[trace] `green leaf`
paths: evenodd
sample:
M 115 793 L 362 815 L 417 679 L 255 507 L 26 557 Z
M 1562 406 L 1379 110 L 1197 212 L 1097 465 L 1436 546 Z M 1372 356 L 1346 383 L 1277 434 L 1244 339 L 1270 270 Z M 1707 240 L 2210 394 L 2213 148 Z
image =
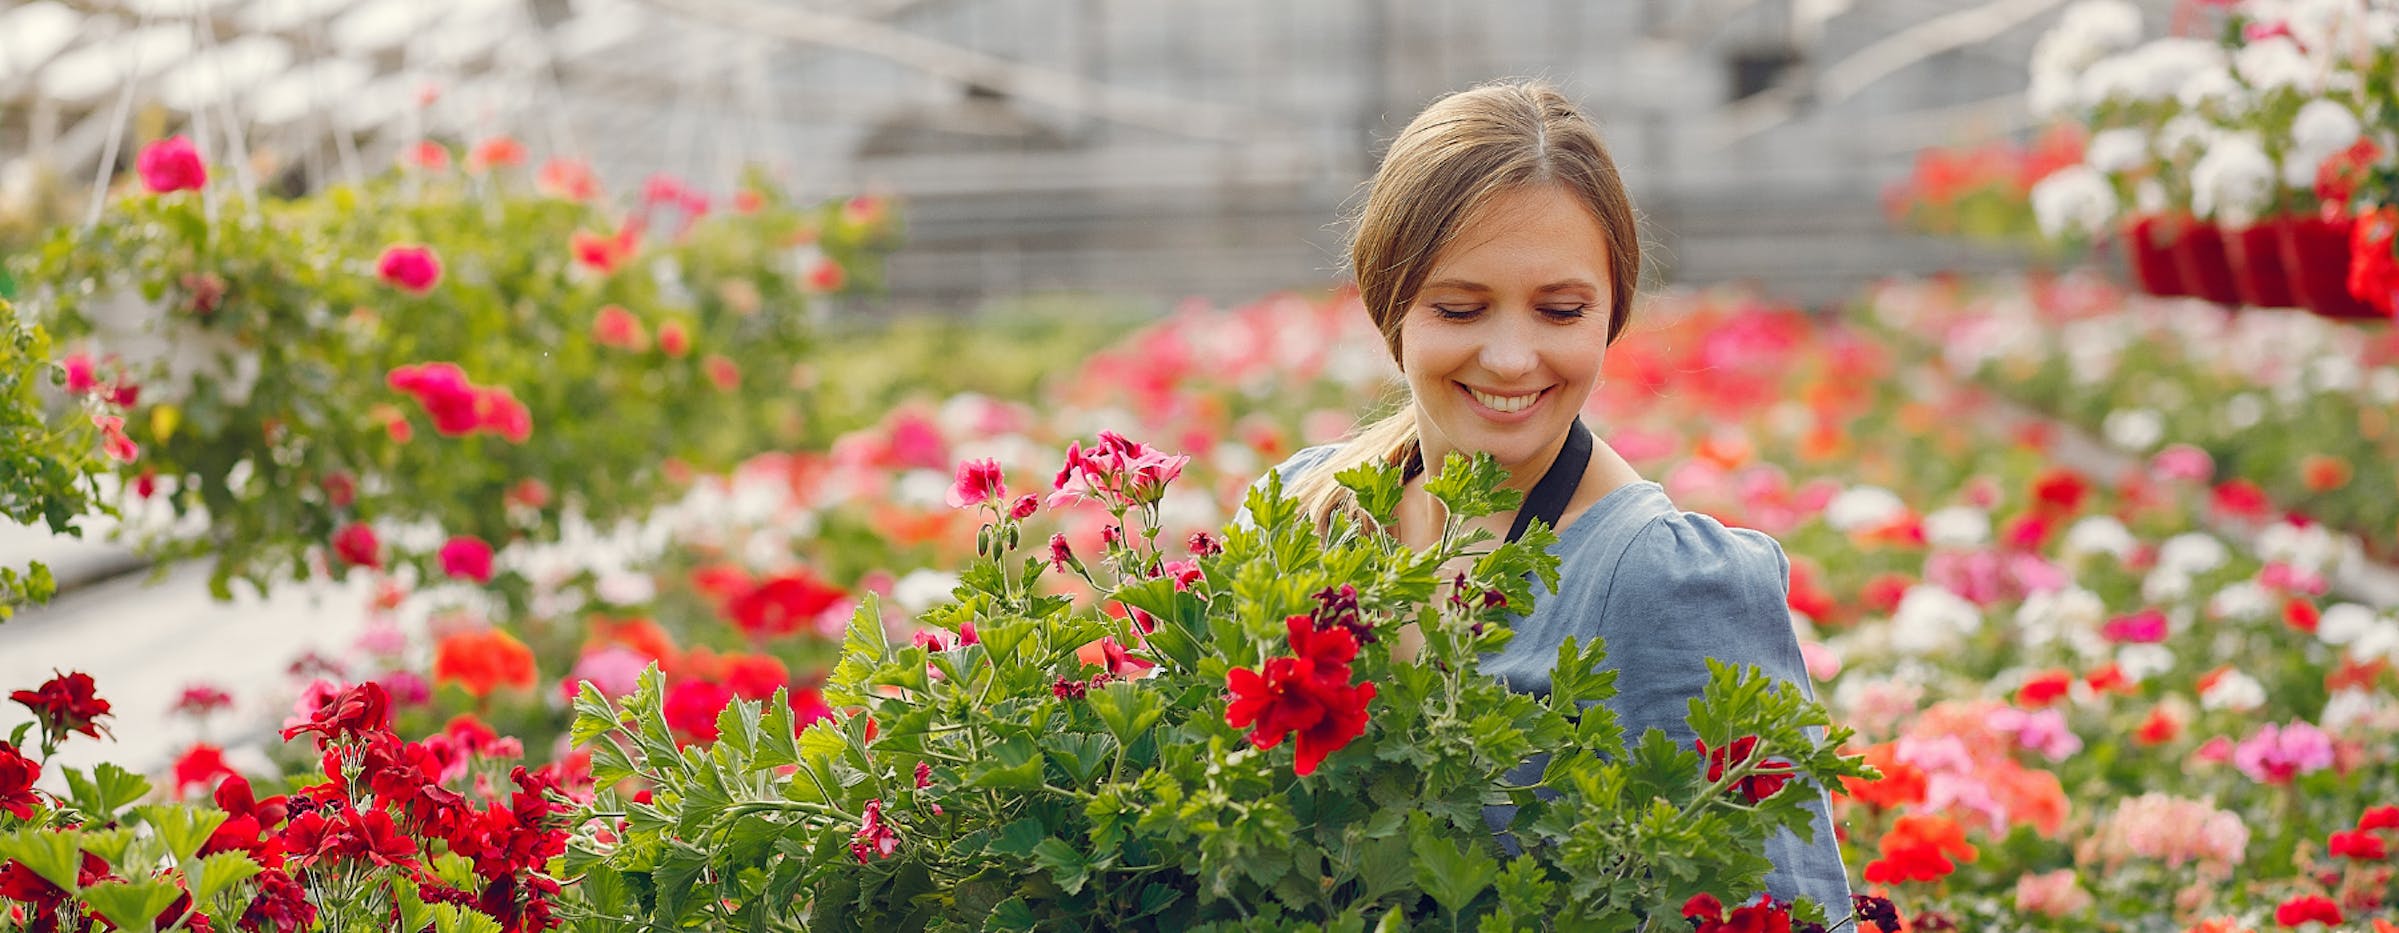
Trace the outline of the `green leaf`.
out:
M 1336 481 L 1353 492 L 1360 509 L 1387 529 L 1396 525 L 1396 511 L 1405 490 L 1400 471 L 1391 465 L 1368 462 L 1340 472 L 1335 477 Z
M 1088 856 L 1062 840 L 1052 837 L 1043 840 L 1033 851 L 1035 863 L 1050 870 L 1053 880 L 1070 896 L 1078 893 L 1090 879 L 1092 865 Z
M 1023 736 L 1011 736 L 986 746 L 987 759 L 970 768 L 966 782 L 968 786 L 979 788 L 1020 790 L 1033 791 L 1043 787 L 1043 760 L 1031 739 Z
M 53 831 L 25 828 L 0 839 L 0 860 L 13 859 L 23 862 L 38 875 L 55 886 L 70 892 L 78 890 L 77 880 L 80 863 L 80 831 Z
M 1163 701 L 1155 691 L 1130 681 L 1116 680 L 1086 694 L 1088 703 L 1119 743 L 1129 745 L 1154 724 L 1163 713 Z
M 1018 857 L 1029 857 L 1044 839 L 1051 838 L 1047 829 L 1038 818 L 1026 817 L 1010 823 L 999 832 L 986 847 L 986 851 L 995 855 Z
M 154 933 L 157 916 L 175 902 L 180 892 L 172 883 L 157 878 L 139 881 L 113 881 L 99 883 L 81 890 L 77 896 L 126 933 Z
M 503 933 L 503 929 L 497 921 L 480 911 L 468 910 L 451 904 L 443 904 L 432 907 L 435 933 Z
M 1011 897 L 996 906 L 982 928 L 987 933 L 1030 933 L 1038 927 L 1039 920 L 1022 897 Z
M 120 822 L 121 810 L 145 796 L 152 787 L 146 778 L 108 762 L 101 762 L 88 775 L 77 769 L 62 769 L 70 788 L 70 799 L 77 809 L 98 822 L 113 823 Z
M 1439 474 L 1426 478 L 1424 485 L 1426 491 L 1444 504 L 1453 519 L 1469 519 L 1517 509 L 1524 495 L 1517 490 L 1501 488 L 1509 476 L 1489 452 L 1478 452 L 1470 459 L 1457 450 L 1447 454 Z
M 246 852 L 219 852 L 185 863 L 185 875 L 196 903 L 209 904 L 218 894 L 229 891 L 236 885 L 260 873 L 263 869 Z
M 1435 830 L 1431 818 L 1420 812 L 1410 814 L 1411 849 L 1416 858 L 1416 882 L 1453 917 L 1459 915 L 1498 877 L 1499 869 L 1495 859 L 1463 840 L 1455 840 Z
M 1061 766 L 1078 788 L 1090 783 L 1103 766 L 1108 765 L 1117 744 L 1110 735 L 1097 733 L 1055 733 L 1043 737 L 1041 744 Z
M 101 830 L 84 830 L 79 845 L 82 850 L 100 858 L 124 874 L 128 868 L 138 872 L 148 869 L 156 860 L 154 853 L 137 853 L 134 849 L 137 837 L 133 830 L 127 826 Z M 141 864 L 135 864 L 130 855 L 145 854 L 151 857 L 141 859 Z
M 190 861 L 215 831 L 229 817 L 225 812 L 184 806 L 161 805 L 140 808 L 138 812 L 142 821 L 152 826 L 178 865 Z

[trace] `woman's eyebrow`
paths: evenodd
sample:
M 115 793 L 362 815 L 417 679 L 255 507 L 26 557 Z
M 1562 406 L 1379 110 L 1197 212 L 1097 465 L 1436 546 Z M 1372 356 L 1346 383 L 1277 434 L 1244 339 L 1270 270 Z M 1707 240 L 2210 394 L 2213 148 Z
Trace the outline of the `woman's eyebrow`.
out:
M 1490 292 L 1491 288 L 1480 283 L 1454 278 L 1446 278 L 1427 283 L 1422 287 L 1427 290 L 1443 288 L 1475 292 Z M 1598 292 L 1598 287 L 1588 280 L 1576 278 L 1551 283 L 1537 287 L 1535 292 L 1555 292 L 1579 289 Z

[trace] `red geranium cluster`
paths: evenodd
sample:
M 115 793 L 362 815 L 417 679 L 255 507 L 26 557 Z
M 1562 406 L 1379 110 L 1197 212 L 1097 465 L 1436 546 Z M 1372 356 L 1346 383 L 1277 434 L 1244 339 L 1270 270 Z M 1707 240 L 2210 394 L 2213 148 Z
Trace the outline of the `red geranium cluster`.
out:
M 755 582 L 734 593 L 725 601 L 724 612 L 735 625 L 754 639 L 760 640 L 827 628 L 819 622 L 828 612 L 845 603 L 848 593 L 803 569 Z
M 94 680 L 87 673 L 75 672 L 58 674 L 33 690 L 16 690 L 10 694 L 10 699 L 32 710 L 41 727 L 45 747 L 53 747 L 68 734 L 76 731 L 97 739 L 107 729 L 96 721 L 111 714 L 111 703 L 97 696 Z
M 1376 693 L 1374 683 L 1351 684 L 1351 664 L 1358 652 L 1357 641 L 1346 627 L 1315 629 L 1309 615 L 1293 615 L 1286 619 L 1293 656 L 1267 659 L 1260 670 L 1235 668 L 1227 672 L 1227 689 L 1233 694 L 1225 718 L 1235 728 L 1250 727 L 1249 740 L 1261 750 L 1277 746 L 1286 735 L 1297 733 L 1295 771 L 1300 776 L 1310 775 L 1326 756 L 1363 734 L 1367 721 L 1366 707 Z
M 2352 295 L 2387 315 L 2393 312 L 2394 295 L 2399 293 L 2399 208 L 2383 207 L 2358 217 L 2352 228 L 2351 263 L 2347 286 Z
M 1864 871 L 1864 879 L 1871 884 L 1895 884 L 1910 881 L 1936 881 L 1955 871 L 1958 862 L 1972 862 L 1979 856 L 1976 848 L 1965 840 L 1962 827 L 1949 816 L 1934 814 L 1906 814 L 1898 817 L 1879 843 L 1882 857 L 1868 863 Z
M 1687 899 L 1680 914 L 1693 925 L 1694 933 L 1791 933 L 1793 927 L 1789 905 L 1777 903 L 1768 896 L 1761 895 L 1757 902 L 1733 909 L 1728 915 L 1720 901 L 1711 894 L 1702 893 Z
M 400 365 L 387 374 L 387 382 L 392 388 L 414 395 L 434 422 L 435 429 L 445 436 L 466 436 L 478 430 L 488 430 L 518 444 L 529 438 L 531 427 L 529 410 L 505 387 L 480 387 L 473 384 L 457 364 L 442 362 Z
M 1774 759 L 1767 759 L 1758 763 L 1750 774 L 1741 779 L 1732 787 L 1752 803 L 1759 802 L 1777 793 L 1791 778 L 1791 764 Z M 1708 760 L 1707 778 L 1711 783 L 1721 780 L 1728 769 L 1749 762 L 1759 740 L 1754 734 L 1737 738 L 1724 747 L 1710 749 L 1704 739 L 1695 739 L 1696 750 Z

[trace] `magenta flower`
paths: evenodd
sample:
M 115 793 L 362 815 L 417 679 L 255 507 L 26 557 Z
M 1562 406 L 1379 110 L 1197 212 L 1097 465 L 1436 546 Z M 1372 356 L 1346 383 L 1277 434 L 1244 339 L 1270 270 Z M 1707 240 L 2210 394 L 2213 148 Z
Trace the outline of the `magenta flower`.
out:
M 867 802 L 861 828 L 853 836 L 850 846 L 854 856 L 862 864 L 868 862 L 870 851 L 877 858 L 887 858 L 896 852 L 900 841 L 896 832 L 883 820 L 880 799 Z
M 79 395 L 94 391 L 98 386 L 95 363 L 89 355 L 81 353 L 75 353 L 62 358 L 59 363 L 65 374 L 66 382 L 65 387 L 68 392 Z
M 207 170 L 201 158 L 188 138 L 178 135 L 150 143 L 137 157 L 136 168 L 146 188 L 152 192 L 162 194 L 183 190 L 198 190 L 206 184 Z
M 2110 620 L 2102 625 L 2100 635 L 2109 641 L 2119 643 L 2157 643 L 2165 640 L 2168 633 L 2168 620 L 2162 611 L 2152 608 L 2140 612 Z
M 384 252 L 378 263 L 378 273 L 383 280 L 396 287 L 420 295 L 429 292 L 441 278 L 442 267 L 437 257 L 430 248 L 421 246 L 393 245 Z
M 444 573 L 452 577 L 470 579 L 480 583 L 488 583 L 492 576 L 493 550 L 489 544 L 474 536 L 461 535 L 450 538 L 440 550 L 439 557 Z
M 965 460 L 957 466 L 956 481 L 947 494 L 946 501 L 952 508 L 962 508 L 1005 497 L 1004 481 L 1001 469 L 995 459 Z
M 2305 720 L 2293 720 L 2285 726 L 2266 723 L 2233 749 L 2233 762 L 2244 774 L 2261 783 L 2288 784 L 2298 776 L 2330 767 L 2335 759 L 2331 738 Z

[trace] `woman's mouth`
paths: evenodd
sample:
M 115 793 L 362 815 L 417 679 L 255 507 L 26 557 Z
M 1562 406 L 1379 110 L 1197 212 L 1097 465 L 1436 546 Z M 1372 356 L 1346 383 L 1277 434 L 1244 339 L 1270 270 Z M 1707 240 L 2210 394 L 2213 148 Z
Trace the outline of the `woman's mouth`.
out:
M 1461 383 L 1457 383 L 1474 402 L 1489 415 L 1508 416 L 1520 414 L 1533 407 L 1548 393 L 1549 389 L 1513 395 L 1489 393 Z

